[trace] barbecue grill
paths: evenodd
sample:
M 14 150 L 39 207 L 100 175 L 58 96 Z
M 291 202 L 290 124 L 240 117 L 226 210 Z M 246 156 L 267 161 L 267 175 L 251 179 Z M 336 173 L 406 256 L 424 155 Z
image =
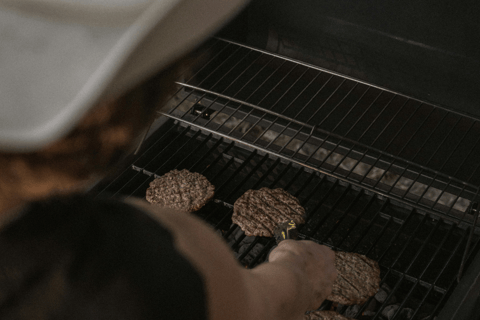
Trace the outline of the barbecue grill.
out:
M 234 251 L 240 263 L 250 269 L 263 262 L 276 241 L 262 237 L 247 237 L 231 220 L 233 204 L 245 191 L 262 187 L 282 188 L 298 198 L 307 211 L 306 223 L 299 230 L 299 238 L 311 240 L 337 250 L 361 253 L 379 262 L 381 270 L 381 290 L 363 305 L 347 307 L 326 301 L 320 309 L 332 309 L 356 319 L 472 319 L 479 294 L 480 254 L 477 206 L 480 178 L 480 120 L 467 113 L 406 94 L 342 73 L 311 63 L 313 59 L 331 66 L 336 61 L 360 74 L 367 72 L 357 50 L 342 50 L 339 40 L 335 40 L 336 51 L 324 49 L 314 59 L 298 48 L 290 55 L 305 56 L 306 60 L 298 60 L 266 49 L 274 47 L 286 54 L 295 46 L 285 39 L 279 42 L 278 30 L 271 32 L 264 49 L 249 45 L 247 41 L 231 41 L 240 38 L 230 30 L 242 20 L 237 20 L 198 50 L 205 56 L 192 75 L 178 82 L 178 90 L 166 103 L 140 149 L 121 173 L 98 184 L 91 193 L 143 197 L 151 181 L 173 169 L 186 169 L 203 174 L 216 188 L 214 199 L 196 213 L 222 235 Z M 332 59 L 326 59 L 330 51 Z

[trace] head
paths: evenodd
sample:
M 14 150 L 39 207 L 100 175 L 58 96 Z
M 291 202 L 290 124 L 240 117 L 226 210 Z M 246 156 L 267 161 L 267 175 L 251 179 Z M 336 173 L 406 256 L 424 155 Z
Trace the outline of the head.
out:
M 74 128 L 63 138 L 36 151 L 27 153 L 9 152 L 0 152 L 0 213 L 5 210 L 24 202 L 42 199 L 57 194 L 63 194 L 81 190 L 89 186 L 117 166 L 135 147 L 139 142 L 139 138 L 149 125 L 156 117 L 156 112 L 174 92 L 175 86 L 174 81 L 190 64 L 186 63 L 187 59 L 182 59 L 171 66 L 115 99 L 104 100 L 92 108 Z
M 0 204 L 0 214 L 20 203 L 44 198 L 53 194 L 70 192 L 88 186 L 132 150 L 138 137 L 155 116 L 155 108 L 167 97 L 180 63 L 173 63 L 197 46 L 243 6 L 246 0 L 203 0 L 199 1 L 177 0 L 162 1 L 140 0 L 130 2 L 111 0 L 101 3 L 62 0 L 54 1 L 36 1 L 16 0 L 0 2 L 0 30 L 7 29 L 0 48 L 0 87 L 4 88 L 0 97 Z M 156 76 L 150 77 L 160 70 L 164 70 Z M 119 98 L 105 99 L 114 96 Z

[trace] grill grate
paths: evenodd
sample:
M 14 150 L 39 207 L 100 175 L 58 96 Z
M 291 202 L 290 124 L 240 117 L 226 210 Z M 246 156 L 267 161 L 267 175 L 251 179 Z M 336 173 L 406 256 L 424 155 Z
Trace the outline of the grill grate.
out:
M 213 226 L 233 249 L 240 263 L 249 269 L 264 262 L 275 240 L 262 237 L 247 237 L 231 220 L 233 204 L 246 190 L 264 187 L 283 188 L 298 198 L 307 211 L 306 223 L 300 228 L 300 238 L 312 240 L 339 250 L 364 254 L 380 263 L 383 297 L 377 296 L 361 306 L 348 307 L 325 302 L 321 308 L 335 308 L 343 314 L 359 319 L 431 319 L 438 314 L 457 285 L 457 276 L 463 263 L 467 271 L 480 247 L 478 228 L 472 228 L 474 218 L 466 208 L 474 201 L 478 201 L 479 163 L 480 124 L 477 120 L 305 64 L 219 39 L 209 41 L 210 55 L 191 79 L 178 83 L 179 89 L 164 108 L 165 122 L 146 141 L 141 154 L 134 157 L 133 164 L 111 180 L 100 182 L 91 193 L 143 197 L 150 182 L 173 169 L 186 169 L 204 174 L 215 186 L 215 198 L 196 214 Z
M 469 233 L 468 229 L 461 228 L 458 224 L 426 214 L 412 207 L 400 206 L 390 199 L 322 173 L 255 149 L 247 149 L 243 144 L 170 119 L 148 140 L 143 153 L 136 157 L 133 163 L 113 180 L 98 185 L 92 193 L 144 197 L 148 185 L 154 178 L 174 169 L 187 169 L 204 174 L 216 187 L 215 200 L 196 213 L 203 219 L 213 226 L 226 240 L 246 267 L 251 268 L 263 262 L 274 243 L 273 239 L 261 237 L 246 237 L 239 227 L 231 223 L 233 202 L 246 191 L 263 187 L 282 188 L 299 198 L 307 213 L 306 223 L 300 230 L 300 238 L 312 240 L 329 246 L 337 250 L 358 252 L 378 261 L 381 268 L 382 286 L 390 288 L 385 303 L 376 302 L 371 319 L 386 319 L 381 315 L 394 298 L 398 307 L 396 315 L 400 318 L 401 310 L 408 310 L 415 315 L 410 319 L 420 319 L 437 312 L 456 285 L 456 277 Z M 473 235 L 470 259 L 479 249 L 479 236 Z M 357 316 L 364 313 L 372 304 L 373 299 L 355 310 Z M 337 306 L 340 312 L 348 312 L 347 307 Z M 327 302 L 322 307 L 329 307 Z
M 480 175 L 479 164 L 480 123 L 474 119 L 379 88 L 331 73 L 315 67 L 226 41 L 217 39 L 211 42 L 212 57 L 189 81 L 179 82 L 181 89 L 170 101 L 167 116 L 242 142 L 247 145 L 317 170 L 358 186 L 410 204 L 419 209 L 449 217 L 457 222 L 466 218 L 471 224 L 472 217 L 465 217 L 466 207 L 477 197 Z

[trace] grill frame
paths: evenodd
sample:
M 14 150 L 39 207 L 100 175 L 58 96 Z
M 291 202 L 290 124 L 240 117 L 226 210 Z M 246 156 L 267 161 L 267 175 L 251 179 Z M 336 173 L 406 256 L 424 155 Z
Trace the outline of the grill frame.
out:
M 274 242 L 257 236 L 239 252 L 246 235 L 234 236 L 239 227 L 229 225 L 234 200 L 248 189 L 279 185 L 289 191 L 299 177 L 308 173 L 304 185 L 291 192 L 305 202 L 308 215 L 306 226 L 300 230 L 299 238 L 312 240 L 339 250 L 358 252 L 379 260 L 382 270 L 382 282 L 393 281 L 392 290 L 386 300 L 398 292 L 409 291 L 394 316 L 398 318 L 401 309 L 423 291 L 424 298 L 413 312 L 418 317 L 430 296 L 439 295 L 430 314 L 443 317 L 459 310 L 459 303 L 453 304 L 449 298 L 455 290 L 455 296 L 470 295 L 469 302 L 479 295 L 472 293 L 472 274 L 480 272 L 480 259 L 477 254 L 480 249 L 479 227 L 472 228 L 474 217 L 464 207 L 463 211 L 454 209 L 455 201 L 449 208 L 441 210 L 433 204 L 426 205 L 420 201 L 426 191 L 417 199 L 407 198 L 408 192 L 415 182 L 430 180 L 428 186 L 445 185 L 442 194 L 454 187 L 460 190 L 457 197 L 468 195 L 469 204 L 477 199 L 478 187 L 416 163 L 325 130 L 316 125 L 305 123 L 263 107 L 191 84 L 190 80 L 177 83 L 180 88 L 168 103 L 159 127 L 143 144 L 141 151 L 121 173 L 98 184 L 91 192 L 96 195 L 127 196 L 143 197 L 150 181 L 173 169 L 187 169 L 205 174 L 216 186 L 216 197 L 197 214 L 219 231 L 237 254 L 239 261 L 245 260 L 258 244 L 264 246 L 245 267 L 251 268 L 264 261 Z M 247 140 L 245 135 L 234 135 L 242 120 L 232 129 L 220 130 L 228 120 L 238 113 L 247 119 L 254 114 L 259 124 L 264 119 L 272 119 L 270 128 L 281 125 L 279 119 L 288 123 L 278 130 L 297 132 L 289 142 L 298 136 L 302 146 L 316 139 L 321 146 L 330 142 L 330 154 L 320 163 L 310 163 L 307 156 L 299 159 L 297 151 L 288 152 L 288 143 L 279 147 Z M 387 168 L 398 167 L 404 176 L 417 176 L 403 197 L 385 189 L 377 188 L 381 179 L 368 179 L 369 169 L 362 175 L 353 175 L 355 167 L 348 172 L 338 170 L 344 158 L 355 153 L 363 160 L 371 158 L 370 163 L 378 166 L 385 161 Z M 444 265 L 445 269 L 453 265 L 448 283 L 438 287 L 437 283 L 447 271 L 443 269 L 429 281 L 424 280 L 435 260 L 442 256 L 443 248 L 432 244 L 432 239 L 437 239 L 445 246 L 448 236 L 462 234 Z M 410 264 L 395 267 L 398 260 L 408 252 L 407 247 L 419 242 L 420 251 L 410 260 Z M 377 257 L 372 253 L 392 227 L 398 225 L 382 255 Z M 215 129 L 213 120 L 225 106 L 225 101 L 238 106 L 226 114 L 226 120 Z M 364 227 L 353 246 L 345 246 L 344 241 L 359 224 Z M 295 63 L 311 70 L 327 74 L 331 78 L 342 75 L 286 58 L 289 63 Z M 465 135 L 478 123 L 476 119 L 435 106 L 430 106 L 432 114 L 436 109 L 452 115 L 469 119 L 473 122 Z M 335 165 L 325 166 L 328 156 L 342 148 L 344 157 Z M 393 262 L 385 263 L 388 251 L 400 243 L 404 243 Z M 344 190 L 335 202 L 327 206 L 323 202 L 336 189 Z M 419 253 L 433 252 L 423 269 L 418 271 L 416 265 L 424 256 Z M 315 193 L 324 189 L 323 200 L 313 206 L 308 203 Z M 422 106 L 423 102 L 374 86 L 369 87 L 416 102 Z M 355 209 L 356 202 L 365 197 L 369 199 L 365 211 Z M 465 276 L 457 286 L 456 275 L 462 267 L 465 252 Z M 342 232 L 344 239 L 339 243 L 328 241 L 329 236 Z M 417 222 L 407 238 L 403 231 L 411 221 Z M 388 305 L 383 303 L 371 319 L 383 319 L 380 312 Z M 339 227 L 348 219 L 354 219 L 346 233 Z M 369 237 L 375 238 L 367 251 L 360 246 Z M 402 217 L 385 213 L 389 207 L 403 213 Z M 223 40 L 216 39 L 227 43 L 270 55 L 269 53 Z M 340 218 L 328 231 L 324 231 L 332 217 Z M 355 317 L 361 316 L 371 300 L 360 307 Z M 319 178 L 320 182 L 305 195 L 311 182 Z M 418 233 L 429 231 L 423 241 L 416 239 Z M 296 170 L 288 184 L 284 180 L 291 170 Z M 353 201 L 343 201 L 350 192 L 356 194 Z M 446 228 L 449 230 L 444 237 L 438 237 L 437 232 Z M 208 174 L 215 166 L 221 166 L 214 176 Z M 368 209 L 372 203 L 379 203 L 372 214 Z M 318 218 L 313 228 L 309 224 L 314 218 Z M 342 83 L 356 80 L 345 77 Z M 328 308 L 332 305 L 327 302 L 320 308 Z M 370 230 L 381 228 L 372 236 Z M 359 81 L 355 86 L 368 84 Z M 231 175 L 220 179 L 226 172 Z M 208 63 L 216 58 L 214 53 Z M 437 177 L 447 179 L 448 184 Z M 327 235 L 319 237 L 318 232 Z M 326 183 L 330 188 L 322 187 Z M 263 185 L 268 180 L 270 185 Z
M 461 232 L 462 236 L 446 260 L 455 271 L 458 267 L 469 231 L 412 208 L 410 212 L 401 217 L 391 214 L 389 217 L 387 208 L 391 206 L 403 212 L 407 211 L 405 208 L 392 204 L 390 200 L 377 194 L 370 193 L 317 172 L 286 161 L 273 155 L 250 149 L 246 150 L 242 144 L 194 127 L 170 119 L 145 143 L 143 152 L 133 159 L 133 163 L 111 181 L 104 181 L 91 192 L 100 196 L 144 196 L 148 183 L 158 176 L 174 168 L 181 169 L 186 168 L 203 174 L 216 185 L 215 199 L 196 214 L 219 231 L 237 254 L 237 258 L 242 261 L 257 244 L 265 244 L 263 248 L 247 265 L 250 269 L 265 260 L 266 255 L 274 244 L 274 240 L 260 237 L 254 237 L 243 252 L 238 251 L 246 237 L 230 238 L 239 228 L 231 224 L 232 205 L 235 199 L 247 189 L 264 187 L 282 187 L 299 197 L 309 214 L 307 221 L 314 225 L 310 235 L 302 228 L 298 238 L 312 240 L 339 250 L 358 252 L 379 260 L 382 271 L 382 279 L 393 279 L 392 296 L 406 285 L 413 291 L 426 291 L 425 299 L 438 294 L 444 298 L 450 295 L 456 284 L 456 276 L 450 276 L 448 283 L 440 287 L 434 283 L 447 272 L 442 269 L 432 283 L 422 279 L 430 265 L 438 255 L 442 247 L 437 245 L 435 253 L 416 278 L 410 272 L 416 263 L 421 263 L 419 252 L 408 266 L 403 262 L 401 267 L 394 267 L 398 260 L 420 241 L 426 252 L 433 244 L 432 237 L 440 227 Z M 356 241 L 347 247 L 342 241 L 336 245 L 327 239 L 334 234 L 344 234 L 345 226 L 340 227 L 347 217 L 356 218 L 348 224 L 353 228 L 350 232 L 357 234 Z M 383 241 L 386 233 L 392 234 L 386 248 L 380 256 L 372 256 L 375 247 Z M 480 248 L 480 238 L 475 234 L 466 268 L 470 271 L 472 257 Z M 331 225 L 325 222 L 332 219 L 332 213 L 339 211 L 338 206 L 343 206 L 338 224 Z M 418 232 L 426 229 L 431 230 L 422 242 L 415 238 Z M 367 197 L 366 205 L 356 209 L 357 215 L 352 212 L 361 197 Z M 315 234 L 327 224 L 330 228 L 321 239 Z M 368 249 L 363 248 L 362 243 L 373 236 L 375 238 Z M 396 253 L 387 265 L 383 261 L 392 250 Z M 385 221 L 381 232 L 371 232 L 375 228 L 379 228 L 377 221 Z M 445 299 L 439 299 L 434 309 L 439 309 Z M 411 224 L 408 234 L 403 234 L 409 220 Z M 369 304 L 365 303 L 358 311 L 359 316 Z M 387 232 L 391 225 L 397 225 L 395 232 Z M 408 305 L 409 296 L 406 297 L 401 305 Z M 393 249 L 398 243 L 403 243 L 400 249 Z M 379 319 L 382 309 L 378 309 L 376 314 Z M 375 209 L 371 212 L 367 209 L 375 204 Z M 427 302 L 421 301 L 417 311 Z M 153 173 L 152 168 L 159 169 L 157 174 Z M 353 230 L 361 224 L 363 228 L 359 230 Z M 312 199 L 321 194 L 321 200 Z M 328 308 L 330 304 L 326 303 L 321 308 Z M 346 201 L 348 193 L 354 193 L 349 196 L 350 200 Z M 325 201 L 333 201 L 328 206 Z M 334 197 L 334 193 L 342 195 Z M 312 200 L 316 204 L 309 204 Z M 312 222 L 315 217 L 319 219 Z M 449 237 L 443 237 L 444 241 Z

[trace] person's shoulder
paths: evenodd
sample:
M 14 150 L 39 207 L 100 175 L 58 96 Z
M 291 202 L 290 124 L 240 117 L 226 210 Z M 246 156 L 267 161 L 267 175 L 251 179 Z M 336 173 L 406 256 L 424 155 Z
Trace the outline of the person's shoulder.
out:
M 1 229 L 0 238 L 21 239 L 25 242 L 29 240 L 36 241 L 52 241 L 66 246 L 70 245 L 77 246 L 79 242 L 103 243 L 108 242 L 112 239 L 124 239 L 128 241 L 141 240 L 133 235 L 155 230 L 156 236 L 170 238 L 170 233 L 139 208 L 125 202 L 120 198 L 98 197 L 82 194 L 72 194 L 74 195 L 52 197 L 39 201 L 32 202 L 25 206 L 17 213 L 17 217 Z

